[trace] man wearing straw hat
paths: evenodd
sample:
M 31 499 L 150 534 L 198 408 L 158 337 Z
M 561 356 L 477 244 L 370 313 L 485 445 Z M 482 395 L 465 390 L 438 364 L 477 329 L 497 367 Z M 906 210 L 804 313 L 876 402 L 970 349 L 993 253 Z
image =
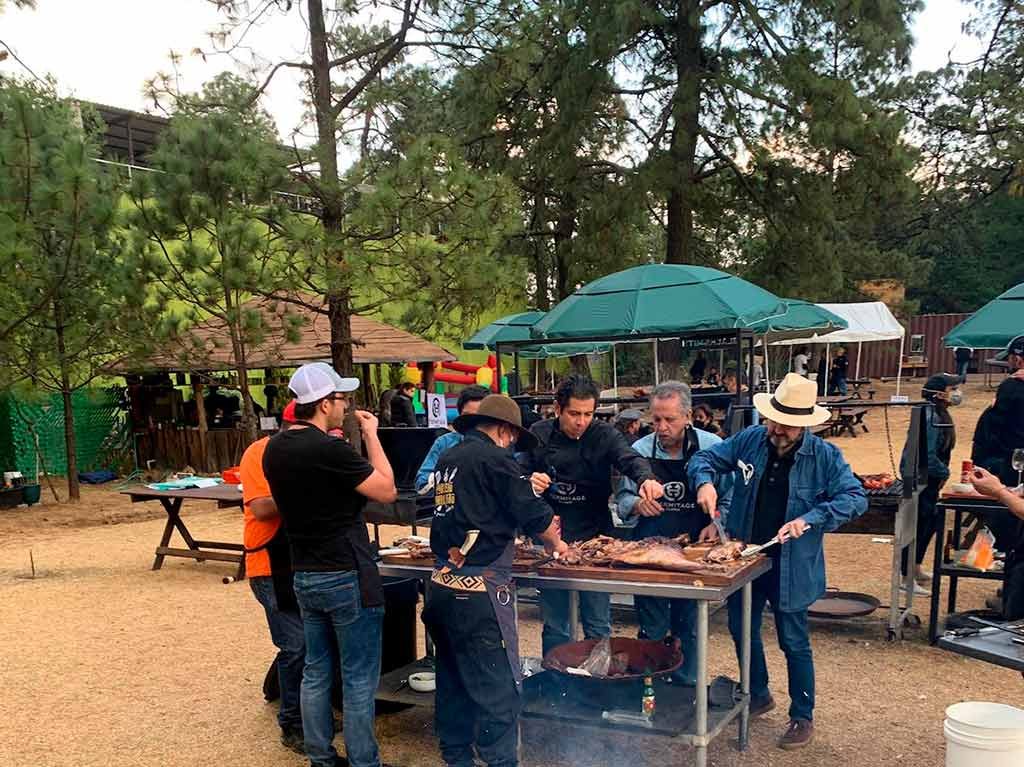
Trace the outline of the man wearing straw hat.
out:
M 790 700 L 789 723 L 778 744 L 783 749 L 801 748 L 813 739 L 814 672 L 806 609 L 826 592 L 823 536 L 861 515 L 867 508 L 866 493 L 837 448 L 806 430 L 829 419 L 829 410 L 816 405 L 816 384 L 792 372 L 785 377 L 773 394 L 756 393 L 753 404 L 764 420 L 762 425 L 751 427 L 693 456 L 687 469 L 691 487 L 697 488 L 697 501 L 712 518 L 719 514 L 716 486 L 731 476 L 733 493 L 728 511 L 721 517 L 729 537 L 755 545 L 778 539 L 778 545 L 769 547 L 773 568 L 753 582 L 753 607 L 751 631 L 751 716 L 757 716 L 774 709 L 760 630 L 764 605 L 770 603 L 780 647 L 786 658 Z M 729 626 L 739 656 L 742 612 L 741 592 L 729 598 Z M 717 531 L 711 524 L 701 534 L 701 540 L 716 540 Z
M 516 463 L 512 450 L 518 441 L 525 450 L 535 445 L 535 437 L 523 429 L 520 407 L 506 395 L 492 394 L 483 399 L 475 413 L 462 413 L 452 425 L 465 436 L 462 442 L 442 454 L 433 472 L 435 508 L 429 543 L 438 560 L 422 617 L 436 648 L 435 726 L 443 759 L 449 767 L 473 767 L 475 750 L 488 767 L 514 767 L 517 763 L 517 738 L 522 672 L 519 659 L 511 570 L 517 531 L 540 538 L 549 554 L 566 551 L 551 510 Z

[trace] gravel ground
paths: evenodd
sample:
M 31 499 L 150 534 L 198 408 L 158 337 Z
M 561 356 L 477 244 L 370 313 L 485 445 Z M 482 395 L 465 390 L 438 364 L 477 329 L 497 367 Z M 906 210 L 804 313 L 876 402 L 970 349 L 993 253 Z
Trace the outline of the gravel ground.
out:
M 162 514 L 155 504 L 129 504 L 111 488 L 87 488 L 79 506 L 47 504 L 0 513 L 0 673 L 6 688 L 0 704 L 0 765 L 12 767 L 234 765 L 285 767 L 305 762 L 277 744 L 275 707 L 264 702 L 259 687 L 273 652 L 262 614 L 245 583 L 222 585 L 220 578 L 233 572 L 229 564 L 168 559 L 162 571 L 151 572 L 152 552 L 162 528 Z M 844 623 L 816 623 L 813 633 L 818 693 L 816 742 L 801 752 L 781 752 L 773 743 L 785 725 L 785 664 L 766 620 L 769 669 L 780 708 L 753 724 L 751 749 L 742 755 L 735 750 L 735 730 L 714 742 L 709 754 L 712 765 L 832 765 L 847 761 L 865 766 L 942 764 L 944 707 L 967 698 L 1024 705 L 1024 683 L 1018 674 L 928 647 L 923 628 L 911 628 L 904 643 L 886 643 L 884 617 L 881 613 Z M 524 724 L 524 764 L 539 766 L 689 763 L 689 750 L 673 741 L 643 735 L 592 733 L 527 720 Z M 887 604 L 890 548 L 865 536 L 830 536 L 826 543 L 830 586 L 873 594 Z M 428 712 L 416 708 L 378 718 L 378 732 L 384 757 L 391 765 L 440 765 Z M 889 460 L 881 415 L 869 416 L 870 435 L 835 440 L 857 471 L 887 471 Z M 211 539 L 240 539 L 239 513 L 196 503 L 184 511 L 192 532 Z M 954 461 L 967 453 L 975 420 L 992 393 L 972 384 L 967 405 L 955 411 L 961 438 Z M 721 612 L 715 616 L 710 652 L 711 673 L 735 674 L 735 662 Z M 971 581 L 961 584 L 961 608 L 981 607 L 994 588 L 988 582 Z M 535 612 L 524 608 L 521 630 L 525 654 L 539 654 L 539 629 Z M 894 414 L 891 420 L 897 462 L 907 421 Z M 631 635 L 636 627 L 618 624 L 616 631 Z M 36 579 L 30 579 L 29 551 L 35 561 Z M 926 622 L 928 605 L 919 603 L 917 612 Z

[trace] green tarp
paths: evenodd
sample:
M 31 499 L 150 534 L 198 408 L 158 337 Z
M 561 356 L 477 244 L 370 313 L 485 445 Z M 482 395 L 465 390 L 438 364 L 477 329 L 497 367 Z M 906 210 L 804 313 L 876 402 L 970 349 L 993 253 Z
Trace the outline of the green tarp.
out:
M 1013 338 L 1024 333 L 1024 282 L 1004 292 L 951 330 L 944 338 L 945 347 L 966 347 L 978 349 L 993 349 L 1004 348 Z

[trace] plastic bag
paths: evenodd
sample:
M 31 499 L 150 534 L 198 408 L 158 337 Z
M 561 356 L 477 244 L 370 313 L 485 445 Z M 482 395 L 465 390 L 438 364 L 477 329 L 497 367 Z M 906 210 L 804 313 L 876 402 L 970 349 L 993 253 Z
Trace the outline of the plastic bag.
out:
M 608 676 L 611 665 L 612 657 L 610 638 L 603 638 L 594 647 L 586 660 L 581 664 L 581 668 L 592 676 L 597 677 L 604 677 Z
M 977 534 L 972 545 L 960 558 L 958 564 L 983 571 L 987 571 L 992 568 L 994 561 L 994 550 L 995 538 L 986 526 Z

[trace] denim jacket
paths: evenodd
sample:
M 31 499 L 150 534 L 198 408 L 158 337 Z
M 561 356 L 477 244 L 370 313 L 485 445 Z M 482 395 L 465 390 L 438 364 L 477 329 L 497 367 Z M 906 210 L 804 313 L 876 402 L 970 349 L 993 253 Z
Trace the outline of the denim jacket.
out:
M 803 535 L 782 545 L 778 565 L 780 569 L 780 610 L 784 612 L 801 612 L 824 594 L 826 586 L 823 535 L 851 521 L 867 510 L 867 499 L 861 483 L 856 479 L 838 448 L 805 430 L 790 476 L 786 522 L 801 518 L 811 526 Z M 768 461 L 769 445 L 765 427 L 755 425 L 719 444 L 698 452 L 689 462 L 688 473 L 691 486 L 697 488 L 708 482 L 714 483 L 719 491 L 724 479 L 733 476 L 733 493 L 730 507 L 723 511 L 723 521 L 729 536 L 742 541 L 749 540 L 752 531 L 759 486 Z
M 451 431 L 437 437 L 423 461 L 417 472 L 414 483 L 416 491 L 421 491 L 426 487 L 441 455 L 449 449 L 461 443 L 464 437 L 460 432 Z

